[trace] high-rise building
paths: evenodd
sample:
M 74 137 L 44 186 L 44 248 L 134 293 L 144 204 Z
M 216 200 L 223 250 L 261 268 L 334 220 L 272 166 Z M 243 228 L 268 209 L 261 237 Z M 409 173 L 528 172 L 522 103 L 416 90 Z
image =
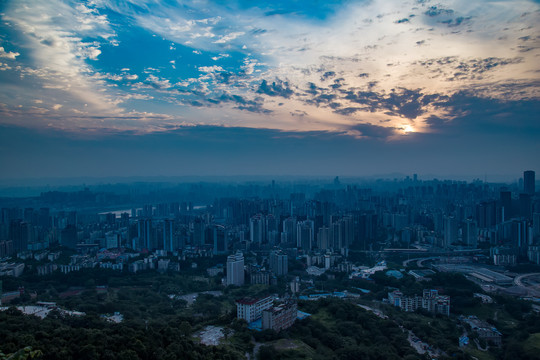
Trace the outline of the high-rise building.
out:
M 535 171 L 529 170 L 524 172 L 524 177 L 523 175 L 524 183 L 524 193 L 531 195 L 535 194 Z
M 329 244 L 330 238 L 330 229 L 327 227 L 322 227 L 318 229 L 317 238 L 317 244 L 318 248 L 322 250 L 329 249 L 330 247 L 330 242 Z
M 277 276 L 287 275 L 288 271 L 288 258 L 286 254 L 280 251 L 271 251 L 269 257 L 270 268 L 273 273 Z
M 60 237 L 60 243 L 64 246 L 68 247 L 72 249 L 76 249 L 78 240 L 77 233 L 77 228 L 73 225 L 68 225 L 63 229 L 61 230 Z
M 108 249 L 118 248 L 120 246 L 121 242 L 121 238 L 119 233 L 112 231 L 105 233 L 105 247 Z
M 202 219 L 198 218 L 196 218 L 191 225 L 192 225 L 192 245 L 195 246 L 201 246 L 205 244 L 206 243 L 205 238 L 205 233 L 206 225 Z
M 534 213 L 533 216 L 533 234 L 532 234 L 534 238 L 540 237 L 540 213 Z
M 213 225 L 212 228 L 212 236 L 213 250 L 213 254 L 221 254 L 227 251 L 227 235 L 225 231 L 225 228 L 221 225 Z
M 137 225 L 137 231 L 139 242 L 139 247 L 142 249 L 152 250 L 153 246 L 153 237 L 152 220 L 147 218 L 145 219 L 139 219 Z
M 293 217 L 289 217 L 283 221 L 283 241 L 293 246 L 296 246 L 297 242 L 297 225 L 296 218 Z
M 242 252 L 238 251 L 235 255 L 229 255 L 227 259 L 227 285 L 233 285 L 240 286 L 244 284 L 244 258 Z
M 163 250 L 171 252 L 174 250 L 174 220 L 170 219 L 164 219 L 162 225 L 162 229 L 163 243 L 162 241 Z
M 9 239 L 12 240 L 15 252 L 21 251 L 22 250 L 26 250 L 27 244 L 23 243 L 22 225 L 22 221 L 21 219 L 17 219 L 15 220 L 11 220 L 9 224 Z
M 463 242 L 466 246 L 475 248 L 477 247 L 478 239 L 478 234 L 477 225 L 475 221 L 471 219 L 466 219 L 462 224 L 462 240 Z
M 305 251 L 311 250 L 314 243 L 314 223 L 310 220 L 306 220 L 298 223 L 297 228 L 297 246 Z
M 457 241 L 458 235 L 458 223 L 456 219 L 452 216 L 445 216 L 444 219 L 444 242 L 443 247 L 448 247 L 453 243 Z
M 511 219 L 513 215 L 512 206 L 512 201 L 511 192 L 507 190 L 503 190 L 501 191 L 500 192 L 500 204 L 502 208 L 502 214 L 501 221 L 505 221 Z
M 494 227 L 497 223 L 497 206 L 496 201 L 489 201 L 487 202 L 483 202 L 478 205 L 476 209 L 476 217 L 478 220 L 478 226 L 481 228 L 489 228 Z
M 266 226 L 266 219 L 261 213 L 250 218 L 250 239 L 251 243 L 256 244 L 261 244 L 266 242 L 266 237 L 267 233 Z
M 531 195 L 524 193 L 520 194 L 519 195 L 519 203 L 518 201 L 519 209 L 519 215 L 524 218 L 529 219 L 531 219 L 532 215 L 532 208 Z

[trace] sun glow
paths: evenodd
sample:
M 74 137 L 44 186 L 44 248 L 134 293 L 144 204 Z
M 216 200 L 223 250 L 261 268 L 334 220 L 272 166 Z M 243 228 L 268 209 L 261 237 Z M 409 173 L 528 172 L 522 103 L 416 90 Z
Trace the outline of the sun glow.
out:
M 412 126 L 407 124 L 408 125 L 403 125 L 402 130 L 405 134 L 412 133 L 410 132 L 415 132 L 414 126 L 413 128 Z

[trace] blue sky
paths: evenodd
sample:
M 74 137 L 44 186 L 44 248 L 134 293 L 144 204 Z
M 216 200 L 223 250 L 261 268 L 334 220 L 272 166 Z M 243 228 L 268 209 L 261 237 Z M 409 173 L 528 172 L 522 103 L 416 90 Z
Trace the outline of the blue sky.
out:
M 102 176 L 169 175 L 368 175 L 391 172 L 470 175 L 501 174 L 516 177 L 527 168 L 537 167 L 540 150 L 540 4 L 536 1 L 432 1 L 426 0 L 404 1 L 153 1 L 131 0 L 48 1 L 10 0 L 0 2 L 0 138 L 0 164 L 3 178 L 73 176 Z M 151 166 L 143 167 L 128 154 L 136 154 Z

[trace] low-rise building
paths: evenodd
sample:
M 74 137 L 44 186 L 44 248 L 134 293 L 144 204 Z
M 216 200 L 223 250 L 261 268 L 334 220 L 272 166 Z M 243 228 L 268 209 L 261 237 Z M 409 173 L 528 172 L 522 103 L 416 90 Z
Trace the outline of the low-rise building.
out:
M 266 271 L 256 271 L 258 272 L 254 272 L 250 273 L 250 283 L 253 284 L 258 284 L 269 285 L 270 283 L 270 272 Z
M 497 346 L 500 346 L 502 342 L 502 334 L 492 325 L 486 322 L 479 319 L 475 316 L 466 316 L 468 317 L 461 316 L 460 320 L 464 322 L 470 326 L 472 330 L 478 334 L 479 338 L 485 340 L 485 341 Z
M 297 302 L 291 299 L 284 303 L 278 306 L 267 309 L 262 312 L 262 329 L 272 329 L 277 332 L 288 328 L 293 325 L 297 317 Z
M 58 265 L 54 263 L 45 263 L 47 264 L 40 265 L 36 267 L 38 275 L 39 276 L 43 276 L 51 274 L 57 270 L 58 269 Z
M 430 289 L 424 289 L 422 297 L 416 296 L 412 297 L 404 296 L 402 292 L 398 290 L 388 293 L 388 302 L 392 305 L 400 308 L 405 311 L 410 312 L 414 311 L 420 308 L 430 312 L 443 314 L 448 316 L 450 312 L 450 297 L 446 295 L 439 295 L 438 290 Z
M 245 298 L 236 300 L 237 312 L 237 318 L 246 320 L 249 323 L 261 318 L 263 311 L 267 309 L 272 307 L 273 301 L 272 297 L 269 296 L 264 298 Z
M 0 276 L 8 276 L 19 277 L 23 272 L 25 267 L 25 263 L 0 263 Z

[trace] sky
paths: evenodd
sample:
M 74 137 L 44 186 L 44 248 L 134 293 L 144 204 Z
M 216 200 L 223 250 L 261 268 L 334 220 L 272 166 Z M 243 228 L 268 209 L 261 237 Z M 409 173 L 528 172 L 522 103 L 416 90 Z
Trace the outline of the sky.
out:
M 0 179 L 130 176 L 241 175 L 364 176 L 399 172 L 475 178 L 519 178 L 525 169 L 540 170 L 540 1 L 513 0 L 437 1 L 428 0 L 314 1 L 283 0 L 271 1 L 186 1 L 100 0 L 78 1 L 2 0 L 0 4 Z

